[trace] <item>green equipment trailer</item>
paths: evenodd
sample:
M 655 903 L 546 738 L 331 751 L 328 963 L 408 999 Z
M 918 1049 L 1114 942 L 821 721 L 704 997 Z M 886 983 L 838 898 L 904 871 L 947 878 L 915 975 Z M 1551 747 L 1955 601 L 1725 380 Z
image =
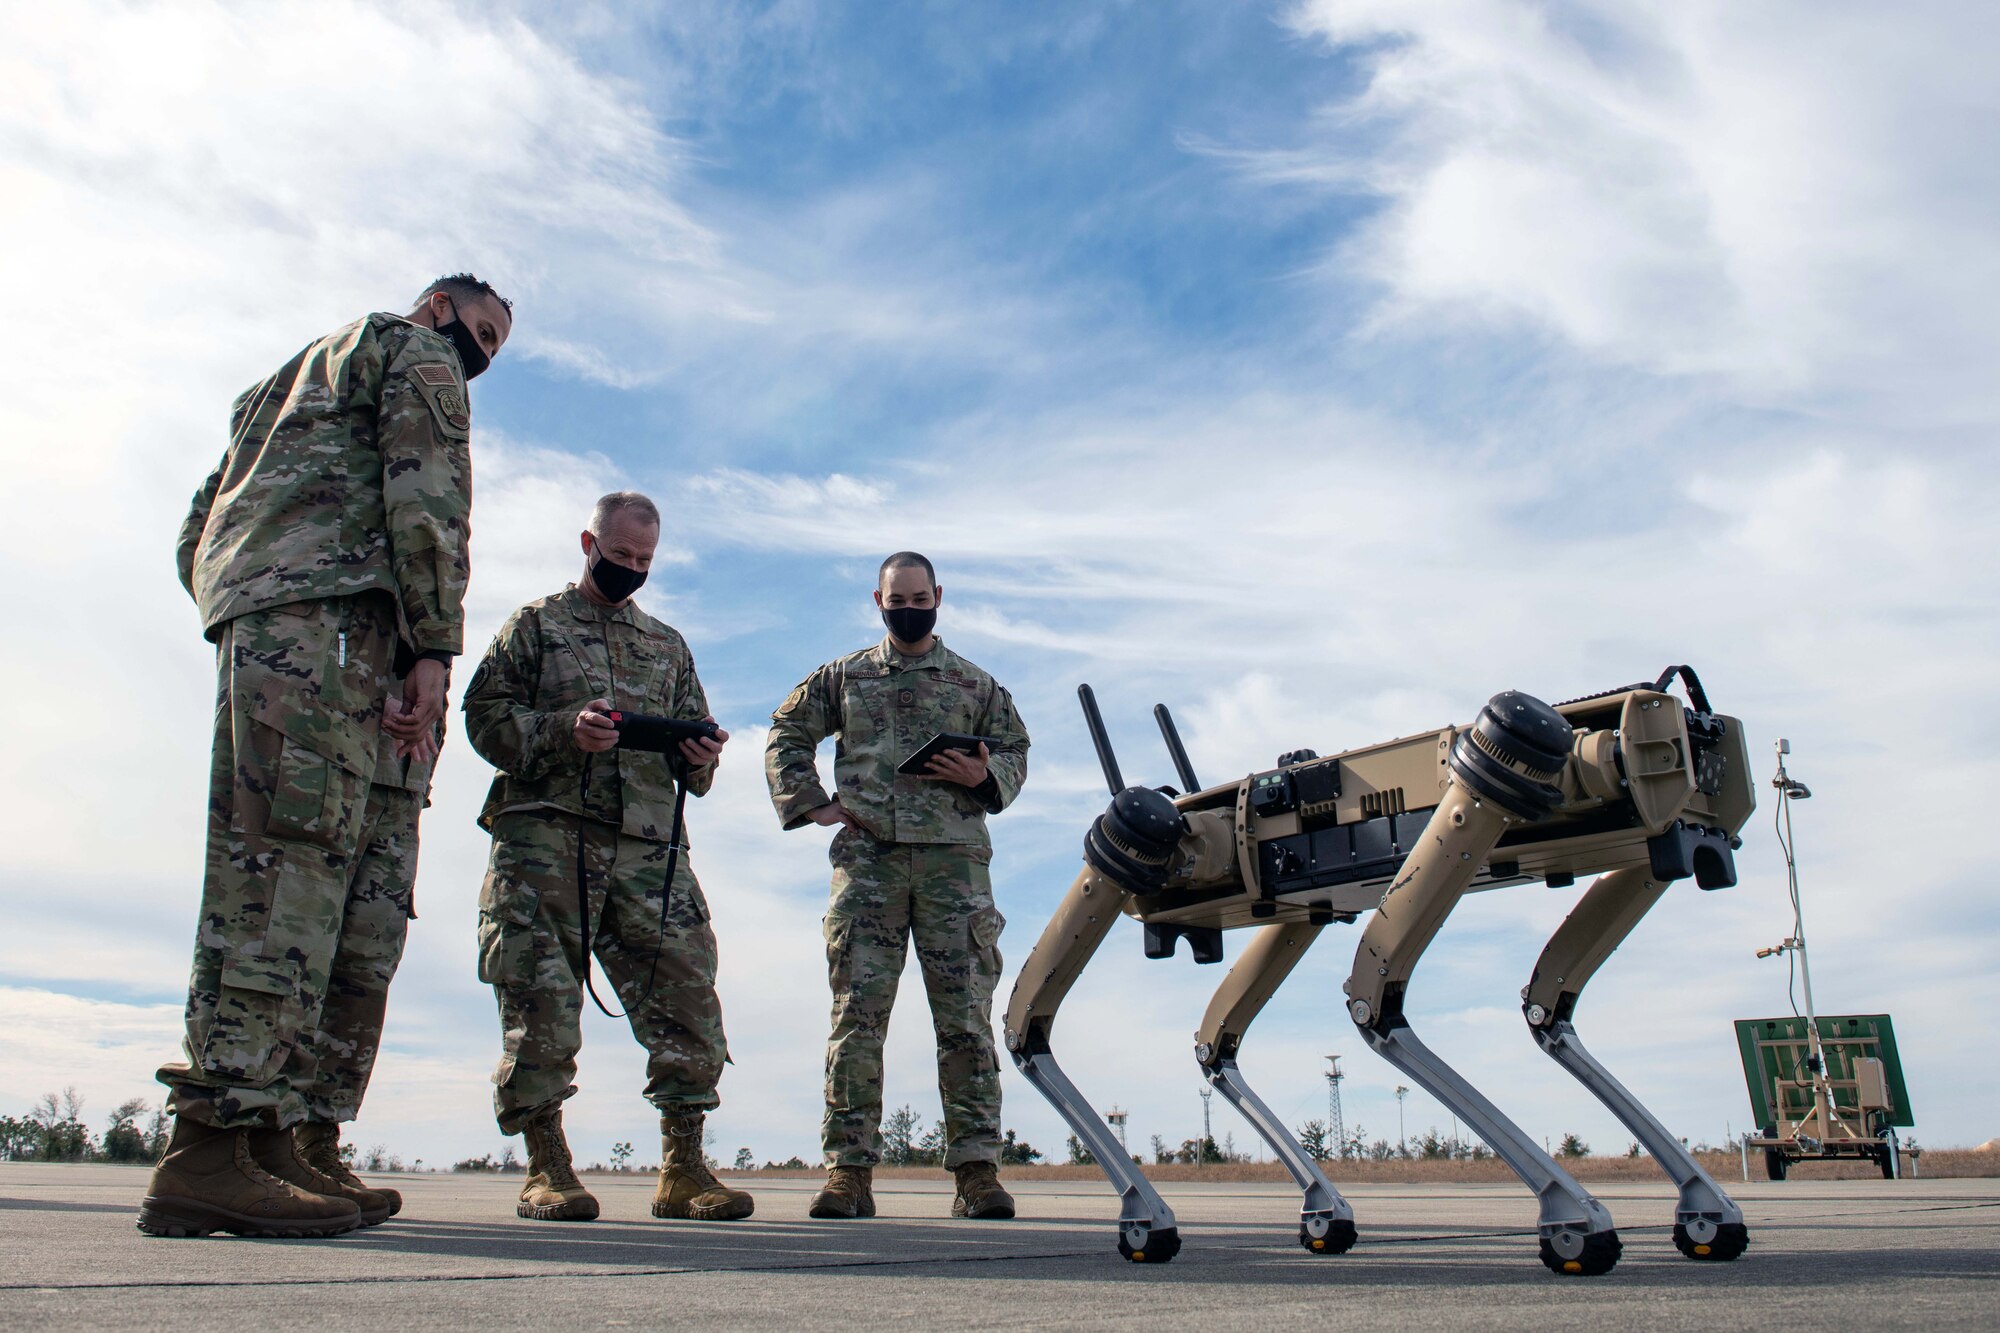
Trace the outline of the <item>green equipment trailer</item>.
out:
M 1734 1025 L 1755 1123 L 1761 1132 L 1744 1136 L 1744 1151 L 1762 1150 L 1769 1179 L 1784 1180 L 1792 1163 L 1799 1161 L 1853 1159 L 1877 1161 L 1884 1178 L 1894 1179 L 1901 1173 L 1897 1130 L 1915 1123 L 1889 1015 L 1819 1016 L 1816 1043 L 1808 1018 L 1796 1016 L 1736 1021 Z

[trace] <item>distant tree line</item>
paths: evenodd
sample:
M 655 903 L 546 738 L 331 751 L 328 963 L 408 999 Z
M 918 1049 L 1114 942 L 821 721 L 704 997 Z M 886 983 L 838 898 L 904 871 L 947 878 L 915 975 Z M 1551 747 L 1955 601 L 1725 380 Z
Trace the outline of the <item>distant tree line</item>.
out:
M 908 1104 L 884 1118 L 881 1125 L 884 1165 L 901 1166 L 943 1166 L 947 1147 L 946 1130 L 942 1120 L 935 1121 L 928 1129 L 922 1128 L 920 1119 Z M 1015 1131 L 1009 1128 L 1004 1132 L 1000 1160 L 1002 1165 L 1027 1165 L 1043 1159 L 1044 1153 L 1018 1138 Z
M 72 1086 L 59 1093 L 44 1093 L 27 1115 L 19 1117 L 0 1115 L 0 1160 L 58 1162 L 100 1162 L 150 1164 L 163 1153 L 170 1125 L 163 1108 L 155 1108 L 142 1099 L 129 1099 L 112 1112 L 101 1135 L 94 1134 L 84 1120 L 84 1100 Z
M 108 1117 L 101 1135 L 93 1133 L 85 1121 L 85 1101 L 72 1085 L 59 1093 L 44 1093 L 25 1117 L 0 1115 L 0 1160 L 56 1162 L 91 1162 L 151 1165 L 164 1154 L 172 1123 L 165 1109 L 137 1097 L 121 1103 Z M 378 1144 L 358 1154 L 354 1144 L 344 1144 L 340 1155 L 356 1170 L 399 1172 L 406 1169 L 402 1160 Z

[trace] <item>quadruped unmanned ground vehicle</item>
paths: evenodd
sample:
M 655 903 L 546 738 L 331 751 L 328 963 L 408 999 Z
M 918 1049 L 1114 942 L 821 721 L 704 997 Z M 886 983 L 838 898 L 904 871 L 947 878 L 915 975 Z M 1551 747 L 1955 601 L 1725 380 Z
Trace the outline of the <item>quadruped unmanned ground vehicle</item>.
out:
M 1552 706 L 1517 691 L 1493 696 L 1472 724 L 1413 735 L 1323 758 L 1306 749 L 1281 756 L 1275 768 L 1220 787 L 1201 787 L 1164 704 L 1154 709 L 1183 791 L 1124 785 L 1089 685 L 1078 690 L 1113 800 L 1084 836 L 1084 867 L 1023 966 L 1006 1011 L 1005 1042 L 1017 1066 L 1065 1119 L 1121 1193 L 1118 1251 L 1133 1262 L 1168 1262 L 1181 1248 L 1175 1216 L 1057 1064 L 1050 1039 L 1059 1007 L 1121 912 L 1142 922 L 1147 956 L 1166 959 L 1185 938 L 1197 963 L 1219 962 L 1223 929 L 1257 929 L 1215 994 L 1196 1034 L 1195 1056 L 1205 1078 L 1243 1113 L 1305 1193 L 1298 1239 L 1312 1254 L 1340 1254 L 1357 1239 L 1352 1208 L 1240 1074 L 1236 1060 L 1248 1027 L 1326 925 L 1367 917 L 1345 987 L 1345 1009 L 1367 1043 L 1466 1122 L 1538 1196 L 1541 1261 L 1558 1274 L 1608 1273 L 1622 1250 L 1610 1213 L 1534 1141 L 1417 1038 L 1405 1016 L 1405 990 L 1416 963 L 1464 893 L 1538 881 L 1562 888 L 1584 873 L 1599 875 L 1547 944 L 1520 998 L 1534 1040 L 1628 1127 L 1678 1188 L 1674 1244 L 1694 1260 L 1734 1260 L 1749 1243 L 1741 1211 L 1656 1118 L 1582 1047 L 1571 1020 L 1582 987 L 1674 881 L 1691 877 L 1704 890 L 1735 884 L 1734 850 L 1755 803 L 1741 723 L 1713 711 L 1694 671 L 1677 665 L 1657 679 Z M 1687 700 L 1667 693 L 1678 676 Z

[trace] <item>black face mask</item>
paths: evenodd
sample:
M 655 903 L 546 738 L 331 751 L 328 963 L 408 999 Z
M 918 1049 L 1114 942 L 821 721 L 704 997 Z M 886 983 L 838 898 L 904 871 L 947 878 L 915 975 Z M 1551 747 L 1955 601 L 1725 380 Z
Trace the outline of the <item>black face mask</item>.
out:
M 622 603 L 646 582 L 647 573 L 618 564 L 599 553 L 589 568 L 589 577 L 601 595 L 613 604 Z
M 938 613 L 935 608 L 899 607 L 883 609 L 881 613 L 884 623 L 894 637 L 901 642 L 911 644 L 919 643 L 933 631 Z
M 435 331 L 449 338 L 460 356 L 466 380 L 478 377 L 488 366 L 491 360 L 473 331 L 459 319 L 454 300 L 452 304 L 452 319 L 447 323 L 437 325 Z

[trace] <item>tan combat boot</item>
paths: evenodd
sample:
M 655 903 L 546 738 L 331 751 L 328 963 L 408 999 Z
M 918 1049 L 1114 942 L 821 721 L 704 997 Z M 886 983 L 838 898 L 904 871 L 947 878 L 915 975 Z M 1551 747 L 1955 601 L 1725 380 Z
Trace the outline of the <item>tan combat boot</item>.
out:
M 662 1159 L 658 1186 L 651 1206 L 655 1218 L 674 1218 L 707 1221 L 737 1220 L 751 1217 L 755 1207 L 751 1194 L 722 1185 L 709 1170 L 702 1148 L 704 1116 L 696 1115 L 661 1117 Z
M 876 1208 L 872 1193 L 872 1167 L 837 1165 L 830 1169 L 826 1183 L 813 1197 L 808 1214 L 811 1218 L 833 1219 L 867 1218 L 876 1216 Z
M 346 1192 L 343 1196 L 353 1198 L 363 1208 L 364 1224 L 373 1225 L 368 1219 L 369 1208 L 360 1202 L 359 1195 L 370 1194 L 378 1196 L 386 1203 L 387 1211 L 382 1220 L 399 1213 L 403 1203 L 400 1191 L 364 1182 L 342 1161 L 339 1124 L 307 1121 L 295 1128 L 294 1141 L 299 1159 L 319 1175 L 330 1179 Z
M 152 1236 L 197 1237 L 216 1231 L 256 1237 L 328 1237 L 356 1230 L 362 1223 L 358 1207 L 349 1199 L 323 1196 L 286 1182 L 262 1168 L 251 1154 L 245 1130 L 211 1126 L 178 1116 L 167 1149 L 153 1174 L 137 1220 L 138 1229 Z
M 956 1180 L 956 1194 L 952 1208 L 952 1216 L 974 1219 L 1012 1219 L 1015 1215 L 1015 1201 L 999 1182 L 997 1168 L 991 1161 L 965 1162 L 952 1169 Z
M 381 1194 L 363 1187 L 351 1188 L 339 1180 L 314 1168 L 298 1150 L 294 1130 L 252 1129 L 247 1132 L 247 1146 L 257 1164 L 272 1175 L 310 1193 L 349 1200 L 360 1210 L 362 1226 L 374 1226 L 386 1221 L 391 1214 L 388 1200 Z
M 560 1106 L 529 1119 L 521 1129 L 528 1151 L 528 1174 L 517 1208 L 517 1215 L 530 1220 L 592 1221 L 599 1216 L 599 1203 L 577 1180 L 561 1124 Z

